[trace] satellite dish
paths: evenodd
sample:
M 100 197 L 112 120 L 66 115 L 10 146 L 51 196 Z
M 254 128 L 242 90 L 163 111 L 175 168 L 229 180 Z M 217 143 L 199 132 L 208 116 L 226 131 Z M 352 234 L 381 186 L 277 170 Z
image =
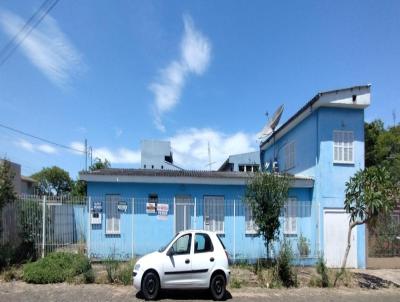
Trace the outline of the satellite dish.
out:
M 280 120 L 281 116 L 283 112 L 284 107 L 282 104 L 275 112 L 271 119 L 269 119 L 269 120 L 262 130 L 259 132 L 258 137 L 261 141 L 262 140 L 266 138 L 272 134 L 277 126 Z

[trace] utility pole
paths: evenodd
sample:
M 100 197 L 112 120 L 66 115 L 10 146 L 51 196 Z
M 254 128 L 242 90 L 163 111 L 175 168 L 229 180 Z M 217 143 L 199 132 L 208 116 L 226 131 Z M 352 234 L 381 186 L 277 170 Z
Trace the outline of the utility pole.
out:
M 85 171 L 87 171 L 87 167 L 88 153 L 87 141 L 86 137 L 84 142 L 85 150 Z

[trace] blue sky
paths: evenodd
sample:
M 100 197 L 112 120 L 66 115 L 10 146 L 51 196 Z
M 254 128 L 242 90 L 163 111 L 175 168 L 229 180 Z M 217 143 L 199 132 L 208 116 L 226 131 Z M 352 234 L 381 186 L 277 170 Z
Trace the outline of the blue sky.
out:
M 61 1 L 0 69 L 0 123 L 79 149 L 86 137 L 96 156 L 108 158 L 114 167 L 137 167 L 140 162 L 140 139 L 171 139 L 176 162 L 186 168 L 207 169 L 207 143 L 210 142 L 214 169 L 230 154 L 257 149 L 256 133 L 264 126 L 266 110 L 271 113 L 281 104 L 285 105 L 283 122 L 318 92 L 360 84 L 372 83 L 372 105 L 366 111 L 366 121 L 381 117 L 387 124 L 393 124 L 392 111 L 396 111 L 399 120 L 400 76 L 400 1 L 98 1 Z M 0 129 L 0 154 L 22 164 L 24 174 L 29 175 L 45 166 L 57 165 L 69 171 L 73 178 L 84 166 L 83 155 Z M 42 1 L 8 1 L 0 2 L 0 47 L 4 46 L 12 36 L 40 5 Z

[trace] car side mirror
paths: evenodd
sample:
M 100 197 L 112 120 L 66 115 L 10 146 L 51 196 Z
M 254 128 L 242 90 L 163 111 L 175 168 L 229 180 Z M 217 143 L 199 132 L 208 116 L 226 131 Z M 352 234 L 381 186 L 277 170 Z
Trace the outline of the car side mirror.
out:
M 166 255 L 170 257 L 174 255 L 175 253 L 174 248 L 172 247 L 167 251 Z

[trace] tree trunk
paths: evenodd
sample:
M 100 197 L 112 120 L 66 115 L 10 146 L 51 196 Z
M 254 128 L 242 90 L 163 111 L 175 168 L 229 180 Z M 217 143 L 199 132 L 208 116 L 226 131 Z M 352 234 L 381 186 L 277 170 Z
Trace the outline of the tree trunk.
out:
M 345 270 L 346 265 L 348 256 L 351 246 L 351 236 L 352 230 L 355 226 L 363 224 L 367 221 L 365 220 L 360 222 L 354 221 L 356 222 L 349 223 L 349 227 L 347 241 L 347 245 L 343 259 L 340 271 L 336 274 L 336 277 L 334 281 L 334 285 L 333 286 L 335 287 L 338 280 Z

